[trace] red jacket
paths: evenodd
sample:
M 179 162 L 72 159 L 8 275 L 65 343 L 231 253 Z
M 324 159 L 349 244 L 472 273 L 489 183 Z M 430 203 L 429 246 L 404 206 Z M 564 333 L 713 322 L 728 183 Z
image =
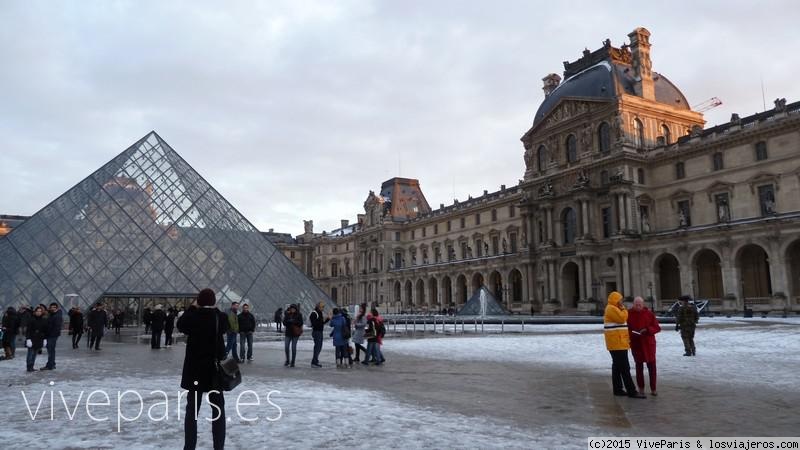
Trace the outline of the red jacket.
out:
M 654 314 L 650 310 L 645 307 L 640 312 L 633 309 L 629 309 L 627 323 L 630 336 L 632 354 L 636 362 L 655 362 L 656 354 L 656 343 L 655 334 L 661 331 L 660 326 Z

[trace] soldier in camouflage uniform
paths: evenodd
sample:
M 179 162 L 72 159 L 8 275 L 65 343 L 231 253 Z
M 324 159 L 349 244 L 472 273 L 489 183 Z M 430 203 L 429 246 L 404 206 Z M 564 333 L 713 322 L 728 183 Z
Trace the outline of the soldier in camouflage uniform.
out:
M 684 295 L 679 298 L 680 306 L 676 313 L 676 331 L 681 331 L 681 337 L 683 341 L 685 349 L 684 356 L 695 356 L 695 351 L 694 336 L 697 323 L 699 319 L 699 314 L 694 304 L 688 302 L 692 299 L 688 295 Z

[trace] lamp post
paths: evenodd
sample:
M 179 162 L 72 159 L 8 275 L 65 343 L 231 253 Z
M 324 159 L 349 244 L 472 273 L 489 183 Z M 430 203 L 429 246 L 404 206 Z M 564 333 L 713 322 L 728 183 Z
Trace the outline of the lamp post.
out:
M 653 285 L 652 281 L 649 281 L 648 284 L 649 299 L 651 304 L 651 310 L 655 312 L 655 300 L 653 296 Z

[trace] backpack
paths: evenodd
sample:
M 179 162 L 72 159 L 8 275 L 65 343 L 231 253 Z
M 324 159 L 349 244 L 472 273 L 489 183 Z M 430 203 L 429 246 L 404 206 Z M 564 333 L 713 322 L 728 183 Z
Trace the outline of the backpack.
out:
M 382 339 L 385 335 L 385 326 L 383 322 L 381 321 L 376 321 L 376 335 Z
M 347 340 L 351 338 L 351 321 L 349 317 L 350 316 L 345 316 L 345 326 L 343 327 L 342 334 L 343 339 Z

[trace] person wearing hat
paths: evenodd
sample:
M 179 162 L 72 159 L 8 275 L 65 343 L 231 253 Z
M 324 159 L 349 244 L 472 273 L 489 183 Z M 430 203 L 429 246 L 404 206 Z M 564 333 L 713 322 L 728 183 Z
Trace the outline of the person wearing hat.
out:
M 150 319 L 151 335 L 151 349 L 161 349 L 161 336 L 163 331 L 165 319 L 165 313 L 163 310 L 163 306 L 159 304 L 155 306 Z
M 196 300 L 192 305 L 177 321 L 177 329 L 187 336 L 187 342 L 180 386 L 188 391 L 186 412 L 184 424 L 185 442 L 184 449 L 195 449 L 197 442 L 197 420 L 204 392 L 208 394 L 208 400 L 211 406 L 213 448 L 218 449 L 224 448 L 226 429 L 225 405 L 223 392 L 217 389 L 213 380 L 216 369 L 216 361 L 224 359 L 225 347 L 223 337 L 228 330 L 227 316 L 216 308 L 216 297 L 213 290 L 207 288 L 200 291 Z
M 679 299 L 680 305 L 676 313 L 676 331 L 680 331 L 685 350 L 684 356 L 695 356 L 695 347 L 694 338 L 696 326 L 699 320 L 699 314 L 694 304 L 690 302 L 692 297 L 683 294 Z
M 647 398 L 644 394 L 637 391 L 630 373 L 630 367 L 628 357 L 628 351 L 630 347 L 630 339 L 627 325 L 628 313 L 623 303 L 623 295 L 613 290 L 608 296 L 608 301 L 604 315 L 604 336 L 606 347 L 612 357 L 612 380 L 613 392 L 615 396 L 627 396 L 633 398 Z
M 313 355 L 311 363 L 311 366 L 319 368 L 322 367 L 318 360 L 323 344 L 323 333 L 325 324 L 331 320 L 331 316 L 325 317 L 323 315 L 325 304 L 324 302 L 320 301 L 315 308 L 310 314 L 309 318 L 312 328 L 312 336 L 314 343 Z
M 93 310 L 88 313 L 87 319 L 87 323 L 90 330 L 89 335 L 90 339 L 89 344 L 90 349 L 93 345 L 95 350 L 100 350 L 100 342 L 102 338 L 109 319 L 106 314 L 102 303 L 98 302 Z

